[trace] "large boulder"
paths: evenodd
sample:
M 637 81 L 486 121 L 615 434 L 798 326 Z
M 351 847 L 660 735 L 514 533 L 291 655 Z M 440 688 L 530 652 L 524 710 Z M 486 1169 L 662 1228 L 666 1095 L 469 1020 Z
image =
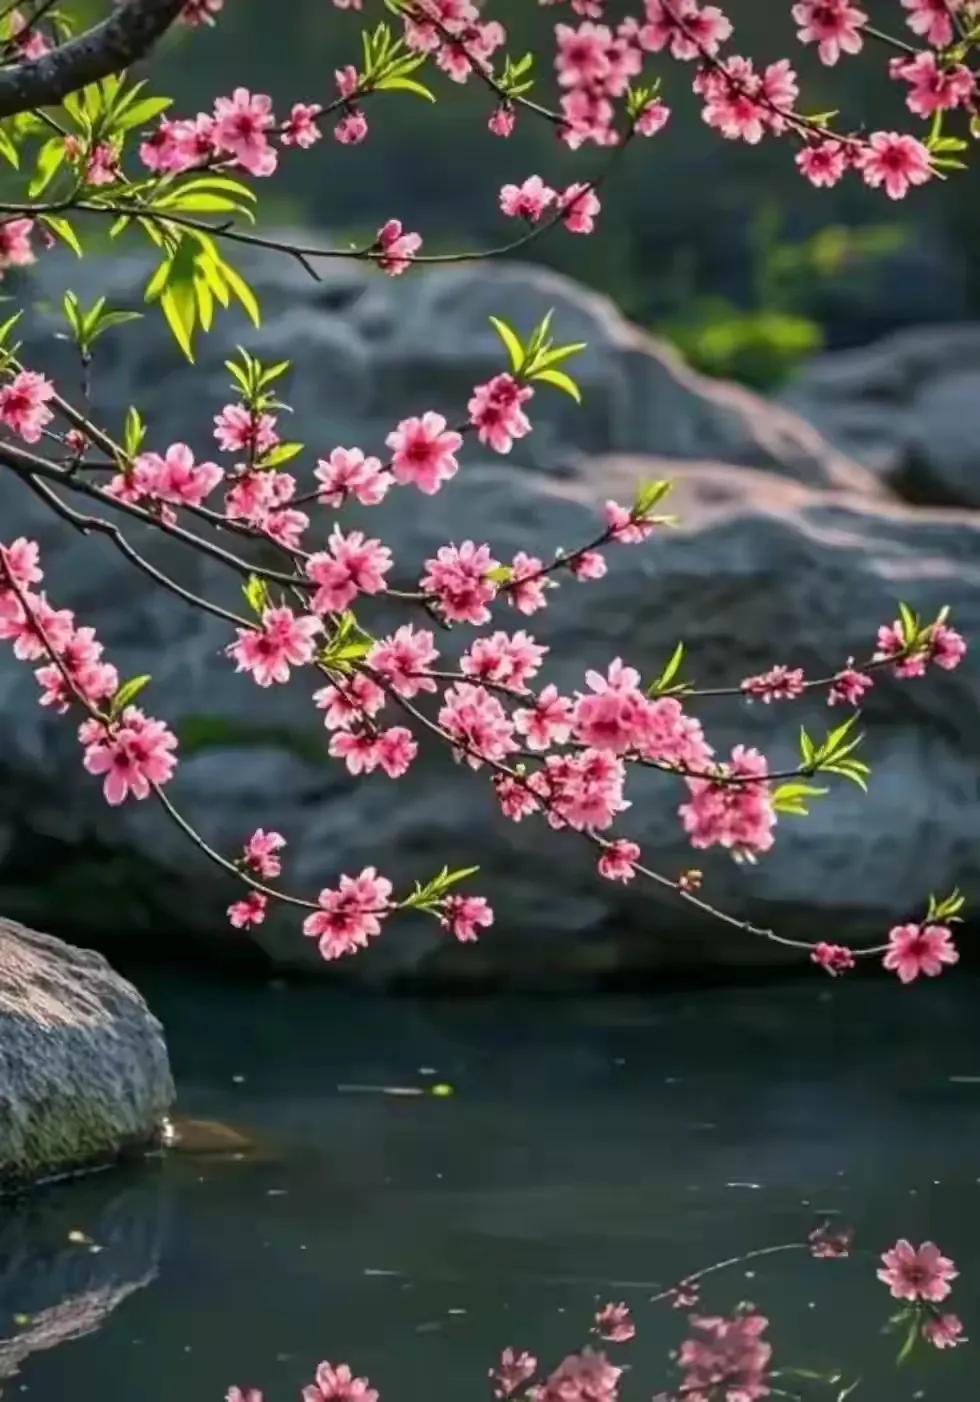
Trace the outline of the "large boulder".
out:
M 712 923 L 640 883 L 627 890 L 596 878 L 590 849 L 533 821 L 516 826 L 499 817 L 483 776 L 454 766 L 442 750 L 426 754 L 408 782 L 354 778 L 328 758 L 308 679 L 261 693 L 221 656 L 227 629 L 129 573 L 120 610 L 121 565 L 106 540 L 63 534 L 32 496 L 5 497 L 12 530 L 38 535 L 52 562 L 51 595 L 98 621 L 124 673 L 153 672 L 149 705 L 177 725 L 184 757 L 171 791 L 178 804 L 217 848 L 234 853 L 255 825 L 279 827 L 289 839 L 289 885 L 312 892 L 374 861 L 401 886 L 442 866 L 481 863 L 480 885 L 499 909 L 498 926 L 477 946 L 457 947 L 429 921 L 399 921 L 367 956 L 324 967 L 290 914 L 271 919 L 256 938 L 271 960 L 364 980 L 486 979 L 551 985 L 572 978 L 618 979 L 667 967 L 736 966 L 799 957 Z M 679 528 L 644 546 L 614 551 L 609 578 L 597 585 L 566 584 L 532 630 L 552 648 L 548 671 L 563 687 L 581 686 L 583 670 L 622 653 L 653 675 L 681 637 L 688 644 L 691 673 L 702 687 L 730 683 L 784 659 L 819 674 L 871 649 L 875 624 L 893 618 L 900 598 L 932 616 L 946 602 L 967 635 L 980 634 L 980 514 L 909 507 L 812 489 L 769 473 L 711 463 L 686 463 L 678 474 Z M 976 662 L 972 655 L 960 671 L 902 684 L 885 676 L 869 701 L 867 752 L 876 770 L 869 797 L 843 783 L 805 819 L 782 819 L 776 850 L 755 867 L 737 867 L 723 855 L 692 853 L 680 831 L 678 780 L 658 774 L 638 776 L 624 830 L 642 841 L 651 863 L 672 874 L 693 863 L 705 869 L 710 900 L 791 934 L 877 941 L 893 916 L 912 917 L 929 891 L 980 880 Z M 0 710 L 19 719 L 0 758 L 0 833 L 9 855 L 0 872 L 6 908 L 61 919 L 84 931 L 172 947 L 177 932 L 227 958 L 253 942 L 227 928 L 222 912 L 234 890 L 150 804 L 106 810 L 96 781 L 82 772 L 72 726 L 38 709 L 30 671 L 2 659 Z M 400 496 L 370 514 L 373 528 L 393 546 L 405 577 L 441 542 L 476 533 L 506 554 L 588 540 L 605 496 L 627 497 L 638 479 L 671 473 L 678 465 L 661 459 L 600 458 L 561 479 L 510 465 L 464 470 L 451 489 L 409 512 Z M 818 733 L 840 717 L 819 700 L 769 707 L 733 699 L 699 705 L 709 736 L 721 751 L 742 738 L 760 744 L 780 768 L 795 762 L 799 722 Z M 195 557 L 181 576 L 196 591 L 233 601 L 238 585 Z M 465 647 L 469 629 L 440 639 L 449 658 Z M 174 566 L 175 548 L 164 545 L 157 558 Z M 501 627 L 525 622 L 505 610 Z
M 785 403 L 805 415 L 844 452 L 858 459 L 902 497 L 924 504 L 980 506 L 980 326 L 972 325 L 918 328 L 897 333 L 868 348 L 824 355 L 804 368 L 784 395 Z
M 100 954 L 76 949 L 8 920 L 0 919 L 0 1189 L 56 1176 L 108 1160 L 155 1139 L 175 1095 L 161 1029 L 135 988 L 113 971 Z

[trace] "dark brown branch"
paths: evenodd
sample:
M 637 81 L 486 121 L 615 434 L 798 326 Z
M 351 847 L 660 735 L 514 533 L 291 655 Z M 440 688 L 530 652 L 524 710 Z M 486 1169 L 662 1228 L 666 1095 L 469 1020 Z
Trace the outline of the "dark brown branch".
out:
M 147 54 L 177 18 L 184 6 L 184 0 L 129 0 L 99 24 L 39 58 L 0 69 L 0 119 L 44 105 L 57 105 L 71 92 L 118 72 Z

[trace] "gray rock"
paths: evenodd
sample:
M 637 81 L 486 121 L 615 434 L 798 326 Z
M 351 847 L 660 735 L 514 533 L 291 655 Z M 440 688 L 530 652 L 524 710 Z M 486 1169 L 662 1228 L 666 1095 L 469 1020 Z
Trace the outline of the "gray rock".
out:
M 865 350 L 841 352 L 819 357 L 802 371 L 784 396 L 786 403 L 807 417 L 842 450 L 858 459 L 899 495 L 923 504 L 980 506 L 980 326 L 925 328 L 900 332 Z
M 0 1188 L 59 1175 L 106 1160 L 155 1139 L 174 1095 L 162 1030 L 135 989 L 112 970 L 101 955 L 74 948 L 8 920 L 0 922 Z

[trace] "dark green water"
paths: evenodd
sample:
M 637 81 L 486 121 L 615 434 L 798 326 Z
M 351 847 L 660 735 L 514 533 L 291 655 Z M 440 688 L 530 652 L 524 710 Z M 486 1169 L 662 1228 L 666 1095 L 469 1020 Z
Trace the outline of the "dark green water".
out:
M 184 1115 L 227 1121 L 254 1137 L 255 1150 L 239 1159 L 175 1154 L 0 1206 L 0 1385 L 5 1402 L 220 1402 L 230 1382 L 263 1386 L 269 1402 L 295 1398 L 321 1358 L 348 1359 L 380 1388 L 384 1402 L 457 1402 L 487 1396 L 486 1369 L 509 1342 L 553 1360 L 584 1343 L 596 1298 L 630 1301 L 640 1329 L 622 1396 L 644 1401 L 671 1379 L 667 1355 L 684 1334 L 684 1317 L 648 1296 L 710 1262 L 802 1238 L 828 1214 L 857 1228 L 857 1250 L 848 1260 L 821 1262 L 796 1249 L 729 1268 L 706 1282 L 704 1304 L 713 1313 L 750 1298 L 771 1317 L 777 1365 L 839 1370 L 867 1402 L 976 1402 L 980 1338 L 980 987 L 964 975 L 921 989 L 810 981 L 798 987 L 676 993 L 633 999 L 400 1001 L 154 975 L 140 979 L 168 1027 Z M 892 1303 L 874 1276 L 877 1253 L 901 1236 L 936 1239 L 961 1268 L 952 1303 L 978 1342 L 895 1369 L 896 1340 L 881 1333 Z M 454 1096 L 394 1096 L 342 1086 L 423 1087 L 449 1082 Z M 792 1383 L 807 1398 L 835 1399 L 837 1389 Z M 10 1339 L 20 1337 L 22 1358 L 14 1377 Z M 67 1240 L 80 1231 L 102 1250 Z

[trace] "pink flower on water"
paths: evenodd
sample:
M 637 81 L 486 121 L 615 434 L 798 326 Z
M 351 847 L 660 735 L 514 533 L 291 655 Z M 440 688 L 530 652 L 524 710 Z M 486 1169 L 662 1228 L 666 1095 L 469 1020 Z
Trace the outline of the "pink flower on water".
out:
M 306 150 L 322 138 L 322 133 L 317 125 L 317 119 L 323 110 L 319 104 L 296 103 L 292 108 L 289 119 L 284 123 L 281 135 L 281 140 L 285 146 L 295 145 Z
M 628 1342 L 636 1336 L 636 1328 L 628 1306 L 624 1303 L 608 1303 L 598 1310 L 595 1317 L 595 1330 L 607 1342 Z
M 856 962 L 852 951 L 847 947 L 824 942 L 818 942 L 811 952 L 810 959 L 832 976 L 837 976 L 854 968 Z
M 761 1337 L 769 1325 L 767 1319 L 746 1309 L 729 1318 L 692 1316 L 690 1322 L 694 1335 L 683 1342 L 678 1354 L 678 1362 L 683 1372 L 680 1394 L 684 1396 L 725 1397 L 732 1402 L 751 1402 L 769 1394 L 767 1375 L 773 1349 Z
M 532 706 L 515 711 L 514 720 L 517 731 L 525 737 L 527 748 L 538 751 L 548 750 L 553 744 L 566 743 L 570 737 L 572 724 L 572 702 L 559 694 L 556 685 L 550 684 L 542 690 Z
M 41 373 L 29 371 L 19 371 L 10 383 L 0 387 L 0 422 L 29 443 L 35 443 L 41 438 L 43 430 L 53 417 L 53 412 L 46 406 L 55 393 L 54 385 Z
M 535 1393 L 536 1402 L 617 1402 L 619 1380 L 624 1370 L 611 1364 L 604 1353 L 586 1349 L 565 1358 Z
M 278 154 L 268 141 L 267 130 L 275 124 L 271 98 L 264 94 L 253 94 L 243 87 L 237 87 L 231 97 L 217 98 L 214 107 L 214 124 L 211 135 L 215 148 L 220 152 L 226 152 L 235 157 L 239 164 L 254 176 L 268 176 L 275 172 Z
M 454 430 L 448 428 L 446 419 L 440 414 L 430 411 L 419 417 L 403 419 L 386 438 L 386 445 L 393 450 L 391 469 L 396 481 L 403 485 L 411 483 L 428 496 L 435 494 L 445 482 L 455 476 L 459 465 L 455 455 L 462 444 L 462 436 Z
M 318 498 L 321 504 L 333 507 L 340 507 L 352 495 L 363 505 L 377 505 L 383 500 L 394 480 L 391 474 L 383 470 L 380 461 L 375 457 L 368 457 L 358 448 L 349 449 L 338 447 L 333 450 L 328 459 L 319 459 L 314 474 L 322 486 Z
M 879 131 L 871 135 L 866 146 L 858 153 L 855 163 L 862 173 L 866 184 L 872 187 L 884 186 L 886 194 L 893 200 L 903 198 L 910 187 L 925 184 L 933 175 L 930 154 L 925 145 L 910 135 L 893 132 Z
M 500 208 L 507 216 L 523 218 L 531 223 L 537 223 L 557 198 L 556 191 L 545 184 L 540 176 L 535 175 L 525 180 L 522 185 L 508 184 L 502 187 L 499 198 Z
M 226 909 L 230 924 L 237 929 L 247 929 L 262 924 L 267 916 L 268 898 L 264 893 L 252 890 L 241 900 L 233 903 Z
M 922 1336 L 937 1349 L 943 1349 L 956 1347 L 969 1341 L 964 1337 L 964 1327 L 960 1318 L 951 1312 L 928 1317 L 922 1324 Z
M 373 595 L 385 591 L 387 587 L 384 577 L 393 566 L 391 551 L 378 540 L 366 537 L 362 531 L 351 531 L 345 535 L 335 524 L 328 541 L 329 549 L 312 555 L 305 563 L 306 574 L 318 587 L 312 601 L 312 609 L 319 614 L 344 610 L 359 594 Z
M 503 1350 L 498 1368 L 489 1370 L 489 1375 L 493 1382 L 494 1396 L 499 1399 L 507 1399 L 533 1376 L 537 1368 L 537 1358 L 525 1351 L 518 1352 L 510 1346 Z
M 896 972 L 902 984 L 913 982 L 921 973 L 931 978 L 940 975 L 944 966 L 958 963 L 959 954 L 953 942 L 949 929 L 944 926 L 908 924 L 893 928 L 889 935 L 889 948 L 883 959 L 885 969 Z
M 907 22 L 910 28 L 929 45 L 938 48 L 946 48 L 953 42 L 955 31 L 952 16 L 962 8 L 962 0 L 901 0 L 902 6 L 909 11 Z
M 828 705 L 842 704 L 855 706 L 860 704 L 866 692 L 873 688 L 874 682 L 870 676 L 857 670 L 850 664 L 834 676 L 828 694 Z
M 376 643 L 368 654 L 367 663 L 402 697 L 409 699 L 421 691 L 436 691 L 436 683 L 427 674 L 439 657 L 431 631 L 417 629 L 410 623 L 399 627 L 394 634 Z
M 830 139 L 824 139 L 804 146 L 796 156 L 796 164 L 807 179 L 817 188 L 831 188 L 841 180 L 848 166 L 848 149 L 843 143 Z
M 529 386 L 519 384 L 510 374 L 500 374 L 488 382 L 476 387 L 468 404 L 470 422 L 477 430 L 480 441 L 489 445 L 497 452 L 505 454 L 509 452 L 515 439 L 524 438 L 531 430 L 531 424 L 521 406 L 533 397 L 534 390 Z
M 281 874 L 281 860 L 279 854 L 286 846 L 286 840 L 280 833 L 259 828 L 253 833 L 244 849 L 243 860 L 246 866 L 260 876 L 267 879 L 276 878 Z
M 377 245 L 380 252 L 376 261 L 379 267 L 391 276 L 401 275 L 407 269 L 422 245 L 422 237 L 416 233 L 405 233 L 400 222 L 396 219 L 390 219 L 380 228 L 377 235 Z
M 162 785 L 169 781 L 176 766 L 177 739 L 163 722 L 147 717 L 138 707 L 130 706 L 125 709 L 117 724 L 110 731 L 94 719 L 83 723 L 78 733 L 85 750 L 83 763 L 87 771 L 95 775 L 104 775 L 103 792 L 107 802 L 114 807 L 121 804 L 130 794 L 139 801 L 148 797 L 153 785 Z
M 827 65 L 835 65 L 842 53 L 853 55 L 863 48 L 862 28 L 867 23 L 868 15 L 847 0 L 801 0 L 792 8 L 792 15 L 800 27 L 797 37 L 802 44 L 817 44 L 820 60 Z
M 320 619 L 309 616 L 296 616 L 288 606 L 264 609 L 260 629 L 237 629 L 238 641 L 228 646 L 226 652 L 236 660 L 236 670 L 250 672 L 258 685 L 262 687 L 289 682 L 290 668 L 307 665 L 312 661 L 316 648 L 315 640 L 323 626 Z
M 882 1255 L 882 1265 L 877 1272 L 878 1279 L 887 1285 L 893 1298 L 913 1302 L 919 1300 L 936 1303 L 946 1299 L 951 1292 L 951 1281 L 957 1278 L 958 1273 L 952 1260 L 943 1256 L 935 1244 L 929 1240 L 916 1249 L 907 1239 L 900 1239 L 893 1247 Z
M 474 942 L 479 939 L 479 928 L 488 928 L 494 923 L 494 913 L 485 898 L 474 896 L 452 895 L 446 898 L 440 918 L 440 925 L 451 932 L 459 942 Z
M 452 544 L 440 547 L 435 557 L 426 561 L 426 571 L 421 580 L 422 587 L 434 596 L 444 617 L 450 622 L 469 622 L 479 626 L 488 622 L 491 615 L 487 606 L 496 595 L 497 586 L 488 576 L 498 565 L 487 545 L 478 545 L 466 539 L 459 547 Z
M 303 1390 L 303 1402 L 378 1402 L 379 1393 L 371 1387 L 368 1378 L 354 1377 L 349 1366 L 345 1364 L 334 1365 L 324 1362 L 319 1365 L 314 1383 Z
M 379 875 L 374 867 L 367 867 L 357 877 L 341 876 L 337 889 L 324 889 L 319 894 L 318 901 L 321 909 L 306 918 L 303 927 L 303 934 L 317 940 L 320 953 L 325 960 L 332 960 L 366 947 L 369 939 L 381 934 L 381 920 L 388 914 L 392 883 Z M 317 1402 L 320 1396 L 328 1397 L 344 1395 L 323 1391 L 309 1395 Z M 317 1384 L 322 1387 L 318 1371 Z
M 747 678 L 741 682 L 741 691 L 751 698 L 761 699 L 765 704 L 781 699 L 792 699 L 802 695 L 805 689 L 805 681 L 802 669 L 791 669 L 783 665 L 777 665 L 765 674 Z

